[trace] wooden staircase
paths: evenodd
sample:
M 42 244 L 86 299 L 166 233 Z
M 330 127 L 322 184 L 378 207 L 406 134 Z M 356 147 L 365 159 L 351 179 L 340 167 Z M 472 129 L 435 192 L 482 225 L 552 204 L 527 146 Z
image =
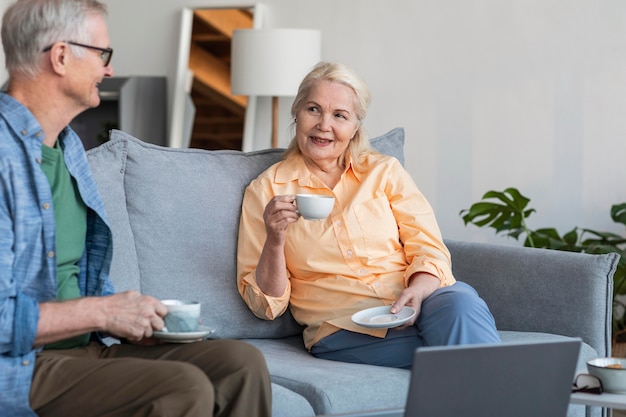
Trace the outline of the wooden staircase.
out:
M 208 149 L 241 149 L 243 136 L 245 111 L 248 97 L 231 95 L 230 90 L 231 40 L 234 29 L 253 28 L 253 17 L 251 11 L 244 9 L 197 9 L 194 13 L 189 60 L 189 67 L 194 75 L 191 92 L 196 111 L 190 143 L 190 147 Z

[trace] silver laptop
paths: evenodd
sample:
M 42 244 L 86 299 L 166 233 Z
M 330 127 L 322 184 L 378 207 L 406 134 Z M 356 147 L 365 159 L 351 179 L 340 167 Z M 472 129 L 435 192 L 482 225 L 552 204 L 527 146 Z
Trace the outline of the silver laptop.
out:
M 407 401 L 405 409 L 393 409 L 336 415 L 348 417 L 485 417 L 496 416 L 519 417 L 566 417 L 581 343 L 580 339 L 566 339 L 557 341 L 529 343 L 511 343 L 417 348 L 415 354 Z

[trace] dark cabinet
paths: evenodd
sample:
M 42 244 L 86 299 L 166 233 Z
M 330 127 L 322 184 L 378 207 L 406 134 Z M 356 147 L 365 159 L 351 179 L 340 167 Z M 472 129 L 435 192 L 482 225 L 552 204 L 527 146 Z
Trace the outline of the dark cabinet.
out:
M 82 139 L 86 149 L 93 148 L 108 140 L 110 129 L 119 129 L 146 142 L 167 146 L 167 122 L 166 81 L 165 77 L 113 77 L 104 79 L 99 87 L 101 102 L 98 107 L 84 111 L 73 120 L 70 125 Z

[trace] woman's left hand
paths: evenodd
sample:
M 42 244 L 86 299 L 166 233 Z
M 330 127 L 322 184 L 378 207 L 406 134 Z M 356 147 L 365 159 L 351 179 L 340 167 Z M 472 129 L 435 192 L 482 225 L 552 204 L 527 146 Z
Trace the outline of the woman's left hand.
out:
M 409 278 L 409 286 L 403 290 L 395 302 L 393 303 L 390 311 L 395 314 L 401 310 L 404 306 L 408 306 L 414 308 L 418 313 L 410 320 L 403 325 L 398 327 L 397 329 L 402 329 L 413 325 L 419 316 L 422 302 L 435 291 L 440 287 L 441 283 L 440 279 L 433 275 L 426 273 L 417 273 Z

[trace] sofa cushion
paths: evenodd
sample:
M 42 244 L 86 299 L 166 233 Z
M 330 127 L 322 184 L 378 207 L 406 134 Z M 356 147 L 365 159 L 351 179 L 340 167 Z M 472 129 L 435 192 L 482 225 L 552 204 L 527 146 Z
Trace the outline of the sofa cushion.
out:
M 271 386 L 272 396 L 272 417 L 312 417 L 316 415 L 310 403 L 302 396 L 295 392 L 273 382 Z
M 404 166 L 405 162 L 404 157 L 404 152 L 405 134 L 403 128 L 395 128 L 381 136 L 371 139 L 370 143 L 375 150 L 383 154 L 395 157 Z
M 567 339 L 570 337 L 550 333 L 534 332 L 506 331 L 499 331 L 499 333 L 502 343 L 530 343 L 556 341 Z M 598 357 L 596 350 L 586 343 L 582 342 L 576 368 L 578 372 L 587 372 L 586 365 L 587 361 Z
M 316 358 L 304 349 L 301 339 L 296 337 L 281 339 L 246 339 L 247 342 L 257 347 L 264 355 L 274 384 L 280 385 L 305 397 L 313 407 L 316 415 L 342 413 L 367 410 L 404 407 L 406 400 L 410 376 L 410 371 L 396 368 L 340 362 Z
M 141 283 L 139 267 L 134 238 L 126 205 L 126 191 L 124 185 L 124 179 L 126 167 L 126 158 L 128 146 L 128 142 L 124 140 L 117 140 L 108 142 L 87 152 L 88 160 L 100 192 L 103 197 L 108 218 L 112 227 L 114 255 L 110 273 L 114 279 L 117 291 L 122 291 L 130 289 L 140 289 Z
M 123 132 L 113 130 L 108 142 L 88 152 L 88 157 L 105 204 L 113 232 L 114 250 L 111 277 L 118 290 L 136 289 L 158 298 L 189 298 L 191 293 L 202 305 L 202 323 L 215 329 L 216 338 L 252 338 L 284 337 L 301 333 L 301 328 L 288 313 L 273 321 L 260 320 L 251 313 L 237 292 L 236 283 L 236 257 L 238 226 L 244 189 L 252 179 L 281 158 L 283 149 L 271 149 L 246 153 L 232 150 L 212 151 L 196 149 L 172 149 L 146 143 Z M 399 128 L 372 140 L 372 146 L 403 161 L 404 130 Z

